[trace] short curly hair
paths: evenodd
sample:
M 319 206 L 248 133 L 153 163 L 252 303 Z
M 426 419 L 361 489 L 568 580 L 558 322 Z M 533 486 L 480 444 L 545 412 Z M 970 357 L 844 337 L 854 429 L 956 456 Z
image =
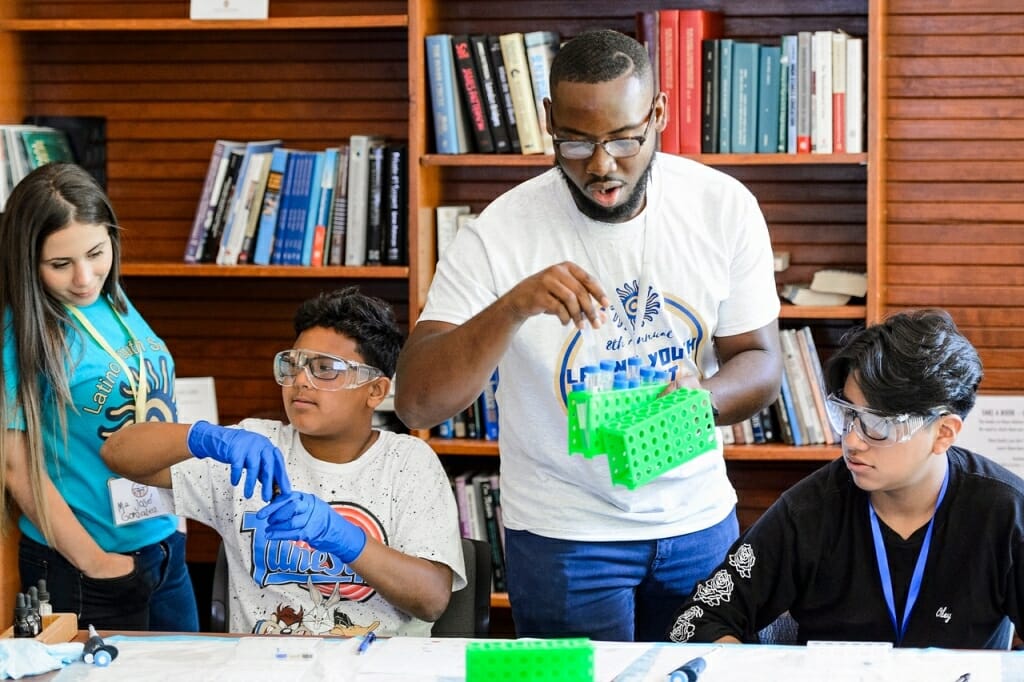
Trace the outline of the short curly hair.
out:
M 553 92 L 555 85 L 564 81 L 582 83 L 601 83 L 611 81 L 629 73 L 642 82 L 653 84 L 652 69 L 647 50 L 636 40 L 618 31 L 603 29 L 584 32 L 564 44 L 557 53 L 551 66 L 550 85 Z
M 294 328 L 296 336 L 310 328 L 321 327 L 333 330 L 353 340 L 357 350 L 367 363 L 379 369 L 390 378 L 395 372 L 398 355 L 403 343 L 403 336 L 396 323 L 392 306 L 382 299 L 362 294 L 355 285 L 330 292 L 323 292 L 317 296 L 304 302 L 297 311 L 294 320 Z

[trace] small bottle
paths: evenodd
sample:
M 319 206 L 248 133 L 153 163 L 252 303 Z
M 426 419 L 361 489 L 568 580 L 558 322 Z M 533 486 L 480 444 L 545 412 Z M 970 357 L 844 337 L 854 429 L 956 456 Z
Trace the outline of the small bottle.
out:
M 638 377 L 635 377 L 628 379 L 628 388 L 639 388 L 642 384 L 642 380 Z
M 620 390 L 628 388 L 628 380 L 623 372 L 618 372 L 615 377 L 613 381 L 613 390 Z
M 52 606 L 49 601 L 50 596 L 47 590 L 46 579 L 39 579 L 38 581 L 37 590 L 39 602 L 39 616 L 44 617 L 51 616 L 53 612 L 52 610 Z
M 655 379 L 656 371 L 652 368 L 648 367 L 640 368 L 640 379 L 642 384 L 646 385 L 655 383 Z
M 626 371 L 628 379 L 639 379 L 642 360 L 638 357 L 634 356 L 627 359 L 626 364 Z
M 33 632 L 33 636 L 40 634 L 42 631 L 42 622 L 39 610 L 39 605 L 38 592 L 36 586 L 29 586 L 27 595 L 28 609 L 27 618 L 31 625 Z
M 14 610 L 14 624 L 13 622 L 14 637 L 19 638 L 29 638 L 34 637 L 37 633 L 33 631 L 33 625 L 29 618 L 29 608 L 26 594 L 22 593 L 18 593 L 16 597 L 16 602 Z

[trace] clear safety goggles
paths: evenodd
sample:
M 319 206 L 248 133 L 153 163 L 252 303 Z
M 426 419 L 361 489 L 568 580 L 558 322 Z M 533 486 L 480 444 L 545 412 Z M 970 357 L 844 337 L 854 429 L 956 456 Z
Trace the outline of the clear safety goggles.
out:
M 375 367 L 327 354 L 301 349 L 292 349 L 279 352 L 274 359 L 274 373 L 277 383 L 283 386 L 292 386 L 300 372 L 305 371 L 312 387 L 319 390 L 332 391 L 357 388 L 383 376 L 383 372 Z
M 947 408 L 937 408 L 926 415 L 901 414 L 895 415 L 888 414 L 863 406 L 853 404 L 833 393 L 826 398 L 826 410 L 833 429 L 843 437 L 852 430 L 862 440 L 874 447 L 888 447 L 908 441 L 920 429 L 944 414 L 951 413 Z

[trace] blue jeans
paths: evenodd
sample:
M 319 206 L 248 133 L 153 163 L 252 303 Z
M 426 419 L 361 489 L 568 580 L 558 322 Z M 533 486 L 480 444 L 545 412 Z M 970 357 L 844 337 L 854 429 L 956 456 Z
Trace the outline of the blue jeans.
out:
M 585 542 L 547 538 L 524 531 L 506 530 L 507 579 L 514 623 L 518 637 L 584 637 L 607 641 L 665 641 L 674 613 L 699 580 L 704 579 L 724 558 L 729 548 L 738 536 L 738 523 L 734 510 L 725 520 L 707 529 L 682 536 L 642 541 Z
M 191 581 L 185 561 L 185 534 L 173 533 L 164 540 L 128 553 L 135 557 L 135 570 L 126 576 L 109 579 L 93 579 L 86 576 L 53 549 L 22 536 L 19 547 L 19 568 L 23 587 L 34 586 L 41 577 L 46 580 L 53 612 L 75 612 L 83 629 L 91 624 L 101 630 L 139 630 L 193 632 L 198 631 L 198 613 Z

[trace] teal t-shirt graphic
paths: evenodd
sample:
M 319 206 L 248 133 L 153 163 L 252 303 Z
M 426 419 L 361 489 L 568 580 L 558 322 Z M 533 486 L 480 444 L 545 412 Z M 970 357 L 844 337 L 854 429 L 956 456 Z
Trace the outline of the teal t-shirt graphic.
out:
M 66 414 L 67 426 L 66 441 L 57 417 L 49 388 L 44 385 L 43 432 L 49 475 L 84 527 L 105 551 L 126 552 L 164 539 L 178 527 L 178 517 L 166 515 L 121 526 L 114 525 L 108 481 L 117 477 L 102 461 L 98 453 L 105 439 L 118 429 L 135 421 L 135 393 L 132 385 L 139 385 L 140 353 L 147 391 L 144 421 L 176 421 L 174 393 L 174 364 L 164 342 L 158 337 L 130 303 L 120 321 L 105 296 L 79 310 L 124 362 L 118 362 L 74 321 L 68 329 L 69 360 L 67 365 L 72 403 Z M 10 314 L 5 312 L 5 375 L 8 400 L 13 399 L 17 379 L 15 342 L 9 322 Z M 18 524 L 22 532 L 35 541 L 45 543 L 41 532 L 24 515 Z M 25 429 L 23 413 L 19 411 L 7 426 L 14 429 Z M 125 367 L 133 374 L 131 381 L 125 376 Z

